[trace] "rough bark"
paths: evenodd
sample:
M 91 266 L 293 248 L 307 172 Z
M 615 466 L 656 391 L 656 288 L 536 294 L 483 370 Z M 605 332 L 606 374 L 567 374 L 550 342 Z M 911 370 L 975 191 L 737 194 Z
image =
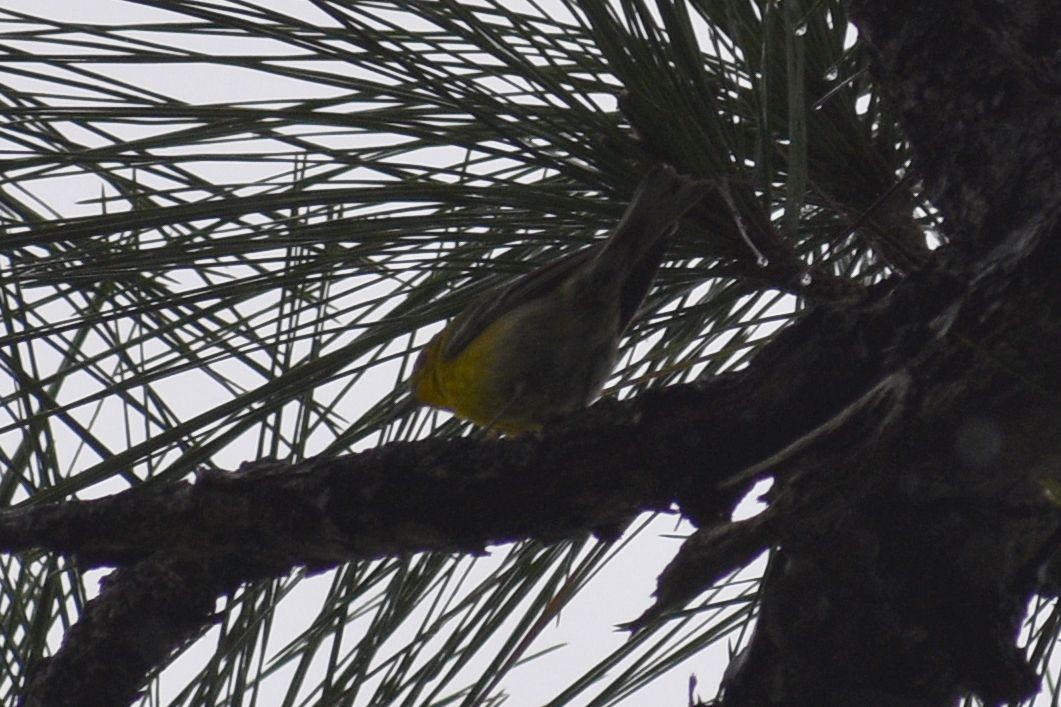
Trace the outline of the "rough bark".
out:
M 908 299 L 915 316 L 886 335 L 881 382 L 858 402 L 757 470 L 778 475 L 769 512 L 755 523 L 773 528 L 776 551 L 763 585 L 760 620 L 753 642 L 728 671 L 721 705 L 951 705 L 968 692 L 993 705 L 1028 698 L 1038 686 L 1036 676 L 1014 644 L 1031 593 L 1053 594 L 1059 509 L 1044 498 L 1043 484 L 1058 477 L 1060 300 L 1057 282 L 1061 140 L 1057 32 L 1059 10 L 1054 2 L 852 2 L 862 33 L 877 54 L 879 79 L 890 89 L 916 154 L 918 171 L 945 220 L 953 245 L 936 254 L 931 271 L 918 273 L 888 296 L 900 299 L 934 276 L 953 283 L 931 300 Z M 661 580 L 661 594 L 678 575 L 691 586 L 681 557 Z M 925 335 L 896 346 L 905 327 L 919 328 Z M 705 554 L 693 538 L 688 555 Z M 715 573 L 714 565 L 697 556 L 697 563 Z

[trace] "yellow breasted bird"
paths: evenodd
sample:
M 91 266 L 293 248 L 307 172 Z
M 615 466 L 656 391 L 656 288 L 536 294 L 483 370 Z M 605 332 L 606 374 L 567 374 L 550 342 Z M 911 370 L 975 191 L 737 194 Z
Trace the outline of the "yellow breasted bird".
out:
M 644 177 L 616 229 L 603 241 L 559 258 L 523 276 L 488 291 L 455 318 L 425 346 L 414 367 L 411 381 L 415 397 L 422 403 L 453 411 L 457 416 L 496 431 L 515 434 L 537 429 L 547 420 L 588 406 L 597 396 L 613 368 L 621 336 L 646 295 L 678 220 L 711 189 L 708 184 L 678 174 L 671 166 L 656 166 Z

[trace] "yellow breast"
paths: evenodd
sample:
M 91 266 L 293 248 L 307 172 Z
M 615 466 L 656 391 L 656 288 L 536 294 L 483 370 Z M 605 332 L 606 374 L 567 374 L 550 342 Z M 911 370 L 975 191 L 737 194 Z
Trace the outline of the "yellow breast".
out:
M 423 350 L 413 374 L 414 394 L 423 403 L 453 411 L 457 416 L 493 430 L 515 435 L 540 428 L 540 425 L 521 419 L 518 401 L 514 400 L 519 381 L 509 379 L 514 367 L 498 366 L 499 362 L 512 361 L 520 352 L 498 349 L 512 347 L 513 337 L 506 336 L 508 321 L 503 318 L 488 327 L 454 358 L 447 361 L 441 354 L 449 334 L 449 329 L 445 329 L 434 337 Z

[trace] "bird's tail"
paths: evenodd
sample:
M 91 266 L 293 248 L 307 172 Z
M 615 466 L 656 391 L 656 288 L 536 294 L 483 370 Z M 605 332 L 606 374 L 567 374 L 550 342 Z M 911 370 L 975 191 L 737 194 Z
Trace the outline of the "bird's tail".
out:
M 681 217 L 712 189 L 711 183 L 678 174 L 670 165 L 658 165 L 643 178 L 619 224 L 588 266 L 586 284 L 589 290 L 604 298 L 619 298 L 619 331 L 624 330 L 639 308 L 653 280 L 667 248 L 669 238 Z
M 621 220 L 597 255 L 594 269 L 605 277 L 623 279 L 653 251 L 661 251 L 660 242 L 671 235 L 679 219 L 713 189 L 709 182 L 679 174 L 670 165 L 657 165 L 643 178 Z

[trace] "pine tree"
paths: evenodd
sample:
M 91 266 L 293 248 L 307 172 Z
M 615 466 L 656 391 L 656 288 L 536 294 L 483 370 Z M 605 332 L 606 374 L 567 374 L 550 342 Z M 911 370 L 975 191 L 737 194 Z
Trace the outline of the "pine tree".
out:
M 702 685 L 672 703 L 716 697 L 722 706 L 1019 704 L 1037 693 L 1057 640 L 1060 349 L 1059 224 L 1059 9 L 1049 0 L 904 2 L 877 0 L 559 0 L 555 3 L 439 0 L 99 1 L 79 5 L 9 2 L 0 11 L 0 224 L 0 546 L 2 551 L 0 699 L 5 704 L 348 705 L 647 704 L 654 680 L 695 672 Z M 420 346 L 481 291 L 599 238 L 618 218 L 643 172 L 661 162 L 714 184 L 713 192 L 683 220 L 601 402 L 523 438 L 499 439 L 412 404 L 405 382 Z M 684 542 L 650 544 L 668 565 L 621 637 L 595 655 L 551 644 L 548 631 L 584 603 L 609 602 L 608 572 L 663 527 L 676 527 Z M 579 664 L 576 677 L 549 673 L 530 692 L 512 687 L 536 665 Z M 734 507 L 769 480 L 764 511 L 734 521 Z M 730 648 L 725 675 L 707 656 Z

